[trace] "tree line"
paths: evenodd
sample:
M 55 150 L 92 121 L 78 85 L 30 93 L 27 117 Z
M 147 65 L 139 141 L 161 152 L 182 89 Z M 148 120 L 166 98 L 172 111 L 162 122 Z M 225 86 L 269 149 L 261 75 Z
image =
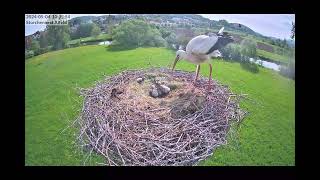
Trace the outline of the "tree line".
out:
M 80 24 L 80 25 L 75 31 L 71 31 L 71 30 L 69 25 L 59 25 L 55 26 L 51 25 L 47 25 L 47 26 L 44 31 L 40 32 L 40 34 L 39 38 L 32 39 L 32 38 L 27 41 L 25 45 L 26 54 L 26 58 L 41 54 L 52 50 L 56 50 L 63 49 L 68 47 L 68 42 L 73 39 L 77 39 L 87 37 L 94 36 L 94 37 L 98 36 L 101 32 L 100 28 L 94 23 L 88 23 L 86 24 Z

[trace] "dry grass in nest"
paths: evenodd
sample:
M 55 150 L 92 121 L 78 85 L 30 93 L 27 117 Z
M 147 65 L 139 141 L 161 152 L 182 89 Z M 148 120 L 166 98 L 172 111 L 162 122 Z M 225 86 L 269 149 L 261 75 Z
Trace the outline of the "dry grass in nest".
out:
M 179 71 L 172 72 L 167 69 L 153 69 L 126 71 L 114 76 L 110 77 L 99 83 L 95 87 L 88 89 L 81 89 L 81 95 L 85 97 L 82 111 L 77 121 L 80 128 L 80 133 L 78 137 L 82 146 L 90 147 L 90 152 L 95 152 L 102 155 L 106 158 L 106 165 L 153 165 L 157 166 L 176 165 L 193 165 L 211 155 L 216 147 L 226 143 L 226 136 L 230 126 L 230 120 L 235 120 L 239 121 L 244 115 L 240 109 L 238 103 L 240 97 L 230 92 L 226 86 L 220 85 L 214 81 L 214 87 L 211 91 L 206 90 L 207 78 L 200 78 L 196 86 L 192 83 L 194 73 Z M 149 89 L 154 79 L 160 83 L 171 87 L 170 93 L 162 98 L 154 98 L 149 95 Z M 140 84 L 135 81 L 138 77 L 143 77 L 144 81 Z

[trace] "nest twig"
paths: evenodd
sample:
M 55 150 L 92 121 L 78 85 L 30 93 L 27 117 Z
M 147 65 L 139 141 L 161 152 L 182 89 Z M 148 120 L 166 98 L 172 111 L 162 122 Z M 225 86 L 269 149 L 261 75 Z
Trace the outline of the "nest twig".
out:
M 120 97 L 126 94 L 126 85 L 149 72 L 159 72 L 167 74 L 174 78 L 180 79 L 191 84 L 194 74 L 192 73 L 180 71 L 171 72 L 167 69 L 157 69 L 153 68 L 148 70 L 138 70 L 126 71 L 114 76 L 108 78 L 104 81 L 99 83 L 94 87 L 89 89 L 81 89 L 81 95 L 85 97 L 81 114 L 77 122 L 81 131 L 78 136 L 82 146 L 89 148 L 89 153 L 95 152 L 105 157 L 107 165 L 122 165 L 129 166 L 133 165 L 144 166 L 148 165 L 161 166 L 193 165 L 211 155 L 212 155 L 215 148 L 226 143 L 226 136 L 230 126 L 230 120 L 240 121 L 243 116 L 238 104 L 240 96 L 231 93 L 226 86 L 222 86 L 215 82 L 214 90 L 208 91 L 205 86 L 208 80 L 207 78 L 200 78 L 197 89 L 205 94 L 205 101 L 202 107 L 196 107 L 196 111 L 178 116 L 176 114 L 184 110 L 181 108 L 185 102 L 174 104 L 170 107 L 160 107 L 149 104 L 147 109 L 137 105 L 135 100 L 129 101 Z M 185 101 L 195 105 L 195 98 L 191 98 Z M 121 94 L 116 92 L 121 90 Z

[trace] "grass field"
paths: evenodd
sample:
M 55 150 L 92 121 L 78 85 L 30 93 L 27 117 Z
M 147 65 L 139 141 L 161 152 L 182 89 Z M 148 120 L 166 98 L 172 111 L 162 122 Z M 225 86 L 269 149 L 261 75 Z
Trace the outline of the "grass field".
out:
M 101 80 L 104 74 L 109 75 L 120 72 L 127 68 L 131 69 L 147 67 L 148 62 L 161 66 L 166 66 L 174 60 L 174 52 L 161 48 L 141 48 L 124 51 L 110 51 L 104 46 L 93 45 L 67 49 L 48 53 L 27 60 L 25 66 L 25 165 L 82 165 L 85 156 L 77 150 L 73 144 L 75 129 L 68 129 L 60 133 L 77 115 L 81 107 L 81 99 L 74 87 L 88 87 L 93 85 L 96 80 Z M 259 73 L 252 73 L 241 68 L 240 64 L 221 61 L 216 61 L 213 65 L 213 78 L 224 84 L 229 85 L 233 92 L 246 93 L 253 101 L 243 101 L 240 106 L 250 111 L 249 117 L 245 118 L 239 129 L 239 141 L 231 141 L 228 146 L 219 147 L 212 157 L 200 163 L 200 165 L 295 165 L 295 85 L 294 81 L 287 79 L 268 69 L 260 68 Z M 186 62 L 177 63 L 177 68 L 189 71 L 194 71 L 195 66 Z M 86 165 L 96 165 L 95 162 L 103 159 L 96 155 Z M 208 76 L 209 67 L 203 66 L 201 70 L 202 75 Z
M 257 50 L 257 55 L 260 56 L 277 61 L 281 63 L 288 63 L 289 61 L 289 57 L 273 53 L 258 49 Z

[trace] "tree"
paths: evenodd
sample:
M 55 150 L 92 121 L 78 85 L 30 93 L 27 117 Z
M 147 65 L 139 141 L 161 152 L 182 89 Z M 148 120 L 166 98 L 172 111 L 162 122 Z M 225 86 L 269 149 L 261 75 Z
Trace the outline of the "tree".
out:
M 42 32 L 40 35 L 39 41 L 40 47 L 41 48 L 47 48 L 48 47 L 48 43 L 47 34 L 46 32 Z
M 30 50 L 32 42 L 32 37 L 31 36 L 27 36 L 26 38 L 25 36 L 25 48 L 26 50 Z
M 163 28 L 160 28 L 159 30 L 163 39 L 167 38 L 171 33 L 171 32 Z
M 224 20 L 219 20 L 218 22 L 223 25 L 229 24 L 228 23 L 228 21 Z
M 241 60 L 241 47 L 240 49 L 239 45 L 235 45 L 235 44 L 231 46 L 231 53 L 230 55 L 232 60 L 239 61 Z
M 31 46 L 30 50 L 35 51 L 39 50 L 40 48 L 39 41 L 33 40 L 31 44 Z
M 78 38 L 82 38 L 91 36 L 92 28 L 93 30 L 94 24 L 92 23 L 87 23 L 85 24 L 81 24 L 77 29 L 77 33 L 76 33 L 78 37 Z
M 228 44 L 228 45 L 224 47 L 221 49 L 221 53 L 223 54 L 223 58 L 226 60 L 230 60 L 231 58 L 231 44 Z
M 165 41 L 161 36 L 161 34 L 158 29 L 154 28 L 152 28 L 149 24 L 142 20 L 127 20 L 122 23 L 113 31 L 112 38 L 115 42 L 123 47 L 129 47 L 150 46 L 165 46 Z
M 188 43 L 191 39 L 190 37 L 182 36 L 178 36 L 177 39 L 178 44 L 183 46 L 186 47 Z
M 241 49 L 240 45 L 236 44 L 228 44 L 228 45 L 221 49 L 221 53 L 223 54 L 224 59 L 229 60 L 240 61 L 241 59 Z
M 285 48 L 288 46 L 287 43 L 286 39 L 285 38 L 282 42 L 282 47 Z
M 93 27 L 91 31 L 91 35 L 96 37 L 97 36 L 101 33 L 101 31 L 99 27 L 95 24 L 93 24 Z
M 40 53 L 40 48 L 39 41 L 33 40 L 31 43 L 31 45 L 30 49 L 33 53 L 33 55 L 39 55 Z
M 291 36 L 291 39 L 294 39 L 295 37 L 295 22 L 292 22 Z
M 241 44 L 241 54 L 246 57 L 250 57 L 252 58 L 256 57 L 257 53 L 256 47 L 256 43 L 254 41 L 247 39 L 246 39 L 242 41 Z
M 166 37 L 165 41 L 166 40 L 168 44 L 177 44 L 177 38 L 175 34 L 176 33 L 172 33 L 167 37 Z
M 47 25 L 47 35 L 49 44 L 51 44 L 52 45 L 54 50 L 62 49 L 66 47 L 67 43 L 70 39 L 69 30 L 69 26 L 67 25 Z

